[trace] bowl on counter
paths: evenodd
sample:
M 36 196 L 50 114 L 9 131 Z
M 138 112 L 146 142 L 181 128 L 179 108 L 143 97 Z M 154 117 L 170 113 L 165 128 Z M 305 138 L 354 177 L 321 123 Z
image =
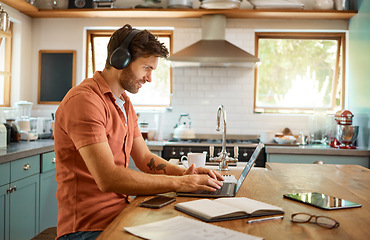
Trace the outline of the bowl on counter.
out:
M 279 144 L 291 144 L 295 142 L 296 140 L 297 139 L 293 136 L 284 136 L 282 137 L 276 137 L 274 138 L 275 142 L 277 142 Z

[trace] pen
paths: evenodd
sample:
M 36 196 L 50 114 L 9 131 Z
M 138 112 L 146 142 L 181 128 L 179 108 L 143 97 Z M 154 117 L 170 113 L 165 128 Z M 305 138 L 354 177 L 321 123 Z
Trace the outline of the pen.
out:
M 283 216 L 279 216 L 275 217 L 272 217 L 259 219 L 251 220 L 247 221 L 247 223 L 251 223 L 265 221 L 269 220 L 282 219 L 285 217 Z

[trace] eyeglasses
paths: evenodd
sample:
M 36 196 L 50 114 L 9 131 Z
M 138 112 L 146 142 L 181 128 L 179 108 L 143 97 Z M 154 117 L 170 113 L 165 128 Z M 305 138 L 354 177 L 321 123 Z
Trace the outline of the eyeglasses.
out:
M 324 216 L 317 216 L 305 213 L 296 213 L 291 215 L 291 221 L 295 223 L 306 223 L 310 222 L 312 218 L 315 218 L 315 223 L 320 226 L 323 227 L 331 229 L 334 228 L 339 227 L 340 223 L 335 220 L 331 218 Z

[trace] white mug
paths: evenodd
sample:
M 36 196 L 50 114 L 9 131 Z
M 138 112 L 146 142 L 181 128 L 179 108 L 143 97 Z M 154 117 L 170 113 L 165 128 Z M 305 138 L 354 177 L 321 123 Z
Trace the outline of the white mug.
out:
M 263 131 L 265 132 L 261 132 L 260 136 L 260 140 L 261 142 L 266 144 L 269 143 L 273 143 L 274 137 L 275 137 L 275 133 L 272 131 Z
M 206 159 L 206 153 L 191 153 L 191 152 L 186 155 L 188 156 L 182 156 L 180 160 L 182 162 L 186 159 L 188 162 L 188 166 L 190 167 L 194 162 L 197 168 L 198 167 L 205 167 Z

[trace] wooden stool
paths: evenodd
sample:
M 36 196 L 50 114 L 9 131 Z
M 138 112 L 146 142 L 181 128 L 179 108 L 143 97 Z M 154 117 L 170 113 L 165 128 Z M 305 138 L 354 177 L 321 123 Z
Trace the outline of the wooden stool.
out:
M 32 240 L 54 240 L 57 236 L 57 228 L 55 227 L 51 227 L 49 228 L 48 228 L 43 231 L 31 239 Z

